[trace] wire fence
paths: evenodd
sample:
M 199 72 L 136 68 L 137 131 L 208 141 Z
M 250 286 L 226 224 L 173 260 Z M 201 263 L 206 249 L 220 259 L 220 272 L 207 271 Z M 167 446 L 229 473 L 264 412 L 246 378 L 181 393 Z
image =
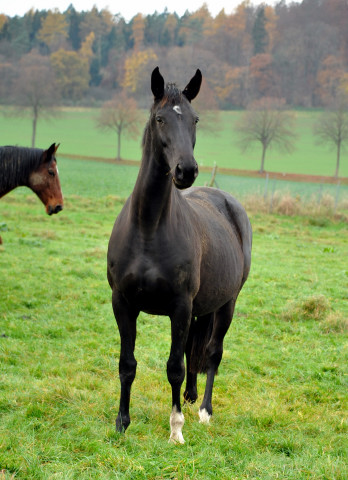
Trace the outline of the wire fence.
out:
M 272 174 L 266 174 L 263 178 L 244 177 L 233 175 L 228 175 L 219 173 L 218 169 L 214 168 L 211 174 L 203 173 L 205 179 L 204 184 L 212 186 L 229 192 L 244 202 L 249 201 L 259 202 L 260 207 L 271 212 L 278 208 L 280 204 L 288 206 L 288 210 L 297 211 L 301 208 L 313 209 L 317 212 L 321 210 L 330 212 L 334 214 L 339 213 L 343 213 L 348 214 L 348 185 L 342 182 L 338 179 L 336 183 L 318 183 L 290 181 L 272 177 Z

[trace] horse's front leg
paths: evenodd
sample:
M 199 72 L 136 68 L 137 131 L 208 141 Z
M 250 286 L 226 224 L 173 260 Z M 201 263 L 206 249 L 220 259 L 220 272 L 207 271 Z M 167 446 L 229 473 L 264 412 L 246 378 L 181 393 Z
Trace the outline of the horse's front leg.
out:
M 184 443 L 184 439 L 182 434 L 182 430 L 184 423 L 184 416 L 181 410 L 180 395 L 181 387 L 185 377 L 184 353 L 191 320 L 192 305 L 187 305 L 176 309 L 175 313 L 171 317 L 171 334 L 172 340 L 170 354 L 167 364 L 167 376 L 172 389 L 172 411 L 170 417 L 170 426 L 171 430 L 169 442 L 177 443 Z
M 130 424 L 129 408 L 131 387 L 135 377 L 137 363 L 134 354 L 136 335 L 136 320 L 139 312 L 130 306 L 117 291 L 113 291 L 112 300 L 112 304 L 120 335 L 121 345 L 119 364 L 119 374 L 121 386 L 121 391 L 119 411 L 116 421 L 116 431 L 120 432 L 124 432 Z

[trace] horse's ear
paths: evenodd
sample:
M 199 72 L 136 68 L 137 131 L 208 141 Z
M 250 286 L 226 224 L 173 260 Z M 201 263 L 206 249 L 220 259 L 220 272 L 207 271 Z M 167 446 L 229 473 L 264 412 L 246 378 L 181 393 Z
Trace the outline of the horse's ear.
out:
M 195 74 L 183 91 L 182 93 L 186 96 L 187 100 L 190 102 L 198 95 L 201 85 L 202 79 L 202 75 L 201 70 L 197 69 Z
M 164 92 L 164 80 L 162 76 L 159 71 L 159 67 L 157 66 L 153 71 L 151 77 L 151 89 L 154 96 L 155 100 L 159 100 L 163 98 Z
M 58 143 L 57 147 L 54 142 L 47 150 L 44 150 L 42 157 L 42 161 L 44 162 L 50 162 L 55 153 L 59 145 Z

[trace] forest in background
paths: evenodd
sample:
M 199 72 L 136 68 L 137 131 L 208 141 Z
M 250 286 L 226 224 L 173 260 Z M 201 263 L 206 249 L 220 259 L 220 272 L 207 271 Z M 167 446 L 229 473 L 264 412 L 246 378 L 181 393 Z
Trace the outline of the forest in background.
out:
M 206 108 L 232 109 L 246 107 L 250 102 L 266 97 L 277 97 L 290 107 L 327 107 L 341 91 L 348 93 L 348 3 L 344 0 L 305 0 L 300 3 L 288 3 L 281 1 L 273 7 L 266 4 L 255 6 L 249 1 L 242 2 L 231 15 L 222 10 L 216 17 L 212 17 L 205 4 L 195 12 L 187 12 L 181 17 L 166 10 L 145 16 L 138 13 L 128 23 L 119 15 L 114 15 L 108 9 L 77 12 L 72 4 L 65 12 L 29 10 L 24 16 L 9 17 L 0 13 L 0 104 L 20 104 L 28 83 L 36 84 L 41 96 L 56 104 L 75 105 L 99 105 L 111 98 L 117 92 L 124 91 L 138 102 L 139 107 L 148 106 L 149 76 L 154 66 L 159 65 L 167 80 L 175 81 L 182 87 L 196 68 L 200 68 L 204 76 L 202 99 Z

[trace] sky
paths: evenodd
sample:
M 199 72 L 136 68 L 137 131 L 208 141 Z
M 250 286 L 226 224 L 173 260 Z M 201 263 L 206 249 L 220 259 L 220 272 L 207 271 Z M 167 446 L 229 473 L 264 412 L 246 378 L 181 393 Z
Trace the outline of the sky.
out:
M 125 0 L 121 1 L 109 0 L 0 0 L 0 12 L 11 17 L 17 15 L 22 16 L 32 8 L 35 10 L 52 10 L 57 9 L 63 13 L 71 3 L 77 11 L 90 11 L 94 5 L 100 10 L 106 7 L 113 14 L 120 14 L 127 22 L 138 13 L 148 14 L 152 14 L 156 11 L 162 14 L 166 7 L 171 14 L 175 12 L 181 17 L 186 11 L 193 12 L 199 9 L 205 2 L 211 14 L 215 17 L 223 8 L 227 14 L 232 13 L 242 0 L 160 0 Z M 275 0 L 251 0 L 252 5 L 264 3 L 271 5 L 276 4 Z

